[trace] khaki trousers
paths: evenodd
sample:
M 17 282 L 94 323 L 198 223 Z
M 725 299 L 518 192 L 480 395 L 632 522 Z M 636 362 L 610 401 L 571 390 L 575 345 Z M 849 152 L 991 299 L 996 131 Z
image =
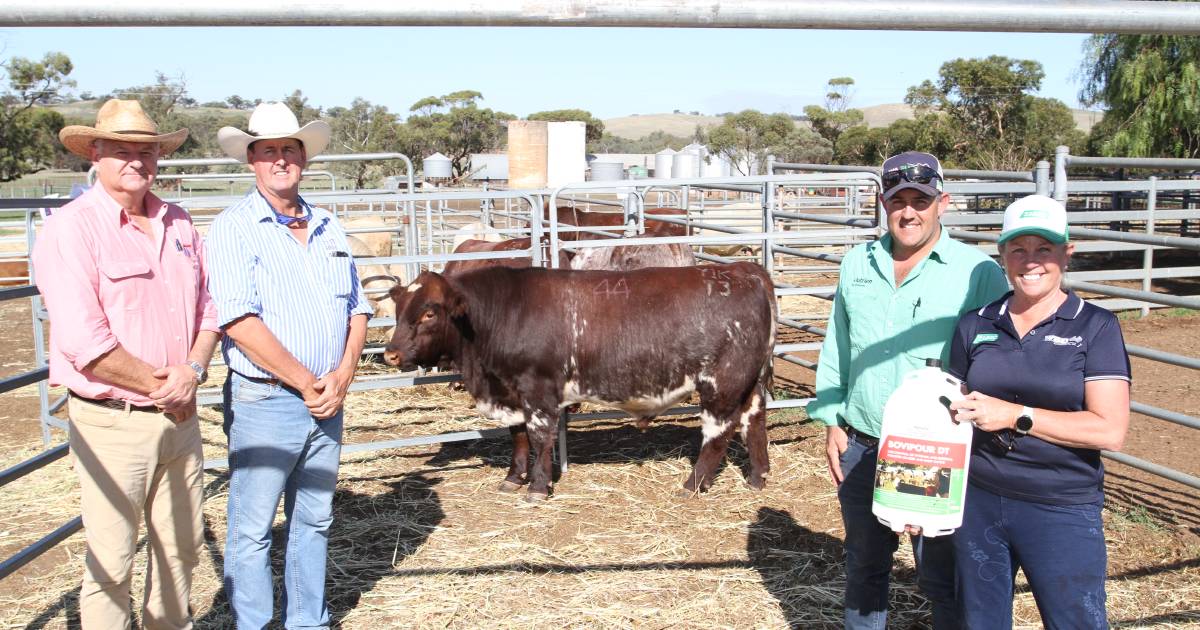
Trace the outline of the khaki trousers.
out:
M 147 525 L 148 557 L 142 619 L 144 628 L 192 628 L 189 601 L 192 574 L 204 540 L 201 508 L 203 457 L 197 416 L 177 425 L 165 414 L 106 408 L 71 396 L 69 400 L 70 448 L 81 488 L 81 510 L 87 545 L 86 567 L 80 594 L 81 619 L 84 630 L 130 627 L 130 587 L 139 526 L 143 514 Z

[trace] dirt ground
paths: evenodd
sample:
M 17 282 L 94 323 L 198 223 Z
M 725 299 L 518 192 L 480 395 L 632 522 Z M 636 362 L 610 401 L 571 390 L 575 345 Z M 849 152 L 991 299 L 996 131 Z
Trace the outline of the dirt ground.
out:
M 673 493 L 688 473 L 701 438 L 695 418 L 660 420 L 643 433 L 622 420 L 572 424 L 569 439 L 571 466 L 548 503 L 534 506 L 494 489 L 503 476 L 510 447 L 504 438 L 368 452 L 345 457 L 335 503 L 328 581 L 334 623 L 346 628 L 838 628 L 842 587 L 841 524 L 823 456 L 823 431 L 798 411 L 778 411 L 769 416 L 771 479 L 765 492 L 750 491 L 742 481 L 745 453 L 736 446 L 710 492 L 698 498 L 678 499 Z M 1105 525 L 1109 546 L 1109 614 L 1115 628 L 1200 628 L 1200 491 L 1111 462 L 1107 464 Z M 440 386 L 352 394 L 348 402 L 347 443 L 482 427 L 467 396 Z M 84 536 L 78 534 L 0 583 L 0 628 L 61 628 L 78 626 L 77 596 Z M 76 485 L 65 459 L 0 490 L 0 556 L 7 557 L 78 513 Z M 198 628 L 230 628 L 231 617 L 220 585 L 228 476 L 221 468 L 206 475 L 206 545 L 192 597 Z M 1195 431 L 1135 414 L 1125 452 L 1200 476 L 1200 452 Z M 1195 371 L 1134 359 L 1134 400 L 1200 417 L 1200 380 Z M 0 469 L 41 450 L 35 385 L 0 396 Z M 1122 322 L 1129 343 L 1200 357 L 1200 316 L 1160 316 Z M 32 367 L 28 301 L 0 302 L 0 317 L 11 325 L 0 331 L 0 377 Z M 905 542 L 896 560 L 892 628 L 925 628 L 930 624 L 928 603 L 915 591 L 910 550 Z M 811 394 L 812 373 L 777 361 L 776 393 L 800 398 Z M 207 458 L 225 456 L 217 411 L 206 409 L 202 417 Z M 1022 585 L 1015 603 L 1019 627 L 1038 627 L 1032 595 Z M 133 600 L 140 601 L 144 556 L 135 565 Z M 367 364 L 363 371 L 386 371 Z

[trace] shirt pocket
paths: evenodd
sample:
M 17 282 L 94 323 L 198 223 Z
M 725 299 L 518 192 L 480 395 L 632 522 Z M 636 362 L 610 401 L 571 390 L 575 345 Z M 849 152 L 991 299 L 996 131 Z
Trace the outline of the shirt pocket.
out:
M 191 233 L 180 229 L 176 240 L 177 248 L 177 254 L 182 257 L 186 262 L 186 266 L 191 268 L 191 278 L 193 287 L 199 287 L 202 283 L 202 271 L 198 253 L 195 246 Z
M 904 317 L 897 327 L 901 335 L 902 352 L 910 364 L 911 368 L 924 367 L 927 359 L 937 359 L 945 364 L 949 356 L 949 344 L 959 318 L 953 314 L 937 312 L 927 307 L 922 307 L 919 297 L 915 303 L 908 306 L 906 315 L 911 313 L 911 317 Z
M 340 248 L 335 248 L 327 251 L 324 255 L 324 270 L 325 282 L 334 297 L 348 300 L 353 293 L 354 285 L 358 280 L 354 271 L 353 260 L 348 251 Z
M 145 284 L 150 278 L 150 268 L 147 262 L 139 260 L 129 260 L 112 259 L 100 261 L 99 269 L 109 287 L 101 292 L 106 306 L 130 310 L 145 309 Z

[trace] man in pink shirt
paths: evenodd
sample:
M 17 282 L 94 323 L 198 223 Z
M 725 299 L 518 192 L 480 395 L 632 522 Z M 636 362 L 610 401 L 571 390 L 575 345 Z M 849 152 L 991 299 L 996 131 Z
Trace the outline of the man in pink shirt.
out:
M 149 557 L 141 623 L 147 628 L 191 628 L 189 601 L 192 572 L 201 551 L 203 526 L 201 510 L 203 461 L 195 395 L 219 337 L 214 306 L 208 294 L 202 242 L 187 212 L 150 194 L 160 155 L 169 155 L 187 139 L 187 129 L 161 135 L 136 101 L 109 100 L 98 110 L 96 127 L 67 126 L 59 134 L 65 148 L 92 161 L 98 174 L 95 187 L 52 214 L 38 236 L 32 257 L 36 282 L 50 316 L 50 383 L 69 388 L 70 445 L 81 488 L 81 507 L 87 542 L 86 568 L 79 600 L 83 628 L 129 628 L 131 573 L 142 515 L 147 523 Z

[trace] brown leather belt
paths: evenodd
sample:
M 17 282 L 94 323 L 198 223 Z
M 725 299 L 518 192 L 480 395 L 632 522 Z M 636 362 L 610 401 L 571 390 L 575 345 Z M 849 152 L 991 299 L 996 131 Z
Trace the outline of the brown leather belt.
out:
M 240 377 L 244 379 L 255 383 L 264 384 L 275 386 L 283 384 L 281 380 L 277 378 L 266 378 L 249 376 L 238 372 L 234 372 Z
M 858 442 L 869 448 L 877 448 L 879 441 L 878 437 L 871 436 L 848 425 L 844 426 L 844 428 L 848 436 L 852 437 Z
M 113 399 L 94 399 L 81 396 L 72 392 L 71 396 L 81 401 L 86 403 L 111 409 L 124 411 L 127 410 L 148 413 L 163 413 L 163 411 L 157 407 L 152 405 L 146 406 L 133 405 L 124 401 Z

